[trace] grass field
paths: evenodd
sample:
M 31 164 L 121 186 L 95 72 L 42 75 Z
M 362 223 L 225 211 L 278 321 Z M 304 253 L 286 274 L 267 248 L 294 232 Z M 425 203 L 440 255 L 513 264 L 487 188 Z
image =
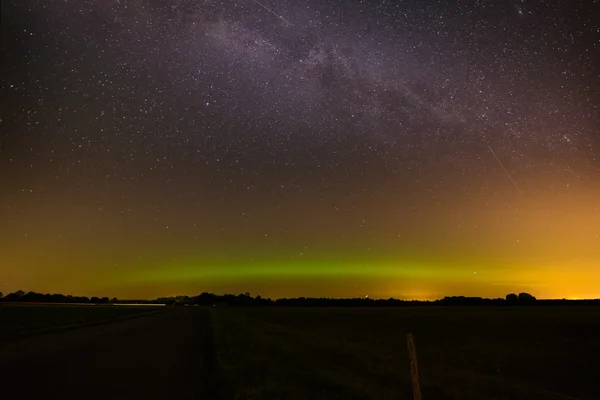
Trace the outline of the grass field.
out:
M 212 313 L 217 358 L 229 392 L 224 398 L 258 399 L 412 399 L 408 356 L 406 348 L 406 333 L 414 333 L 416 342 L 423 399 L 493 399 L 600 398 L 600 386 L 596 383 L 600 372 L 600 308 L 590 307 L 480 308 L 476 307 L 412 308 L 235 308 L 213 308 Z
M 14 305 L 6 303 L 0 305 L 0 339 L 13 337 L 58 327 L 78 325 L 132 315 L 156 311 L 156 307 L 97 305 Z

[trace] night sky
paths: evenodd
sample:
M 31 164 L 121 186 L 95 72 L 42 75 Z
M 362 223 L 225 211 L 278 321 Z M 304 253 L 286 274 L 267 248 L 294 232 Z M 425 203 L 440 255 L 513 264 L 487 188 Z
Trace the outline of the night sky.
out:
M 600 3 L 596 1 L 496 1 L 170 0 L 2 0 L 2 47 L 0 153 L 0 292 L 29 291 L 144 298 L 181 294 L 250 292 L 265 297 L 308 296 L 431 299 L 452 295 L 503 297 L 506 293 L 527 291 L 541 298 L 600 298 Z

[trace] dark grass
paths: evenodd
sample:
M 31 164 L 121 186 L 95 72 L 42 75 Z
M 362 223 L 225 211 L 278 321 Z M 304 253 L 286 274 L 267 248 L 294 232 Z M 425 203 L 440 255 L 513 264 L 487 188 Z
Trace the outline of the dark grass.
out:
M 244 399 L 412 399 L 406 340 L 407 332 L 415 334 L 423 399 L 491 399 L 600 398 L 600 385 L 596 384 L 600 373 L 600 307 L 536 307 L 498 308 L 488 307 L 370 308 L 222 308 L 212 310 L 216 351 L 220 366 L 234 397 Z
M 158 307 L 121 306 L 103 305 L 16 305 L 5 303 L 0 305 L 0 339 L 6 339 L 57 328 L 80 325 L 156 311 Z

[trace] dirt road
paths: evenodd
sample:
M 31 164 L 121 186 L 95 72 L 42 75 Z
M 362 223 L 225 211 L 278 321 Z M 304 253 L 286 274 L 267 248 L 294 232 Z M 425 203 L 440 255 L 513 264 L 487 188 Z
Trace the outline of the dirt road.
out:
M 190 308 L 166 310 L 156 315 L 139 317 L 129 320 L 26 338 L 15 341 L 0 343 L 0 396 L 9 398 L 16 396 L 22 399 L 37 398 L 70 399 L 196 399 L 213 397 L 213 382 L 208 382 L 206 377 L 211 375 L 213 366 L 210 359 L 212 334 L 209 328 L 209 315 L 204 309 Z

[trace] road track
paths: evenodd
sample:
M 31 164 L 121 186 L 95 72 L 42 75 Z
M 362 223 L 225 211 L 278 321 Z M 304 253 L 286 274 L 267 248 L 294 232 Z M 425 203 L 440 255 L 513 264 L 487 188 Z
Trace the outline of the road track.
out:
M 38 398 L 69 399 L 186 399 L 217 398 L 218 387 L 217 370 L 209 314 L 205 309 L 192 307 L 168 310 L 157 314 L 117 322 L 46 334 L 14 341 L 0 342 L 0 392 L 23 399 Z

